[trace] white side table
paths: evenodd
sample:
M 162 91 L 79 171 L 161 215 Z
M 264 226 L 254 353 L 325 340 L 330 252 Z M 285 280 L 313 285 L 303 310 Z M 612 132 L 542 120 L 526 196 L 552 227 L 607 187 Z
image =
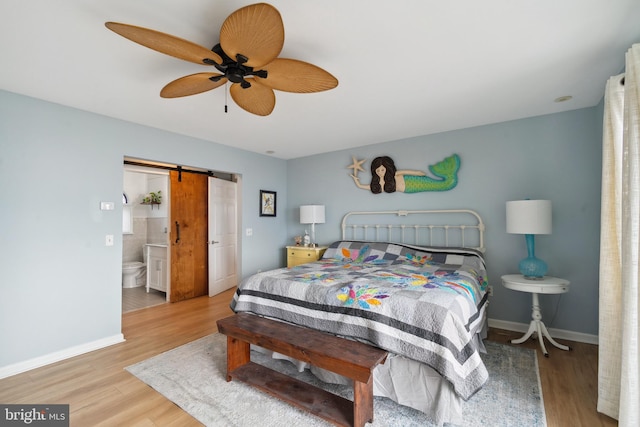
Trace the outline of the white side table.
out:
M 526 279 L 522 274 L 515 274 L 511 275 L 502 275 L 502 283 L 506 288 L 518 291 L 532 293 L 532 320 L 526 333 L 522 338 L 511 340 L 511 343 L 518 344 L 525 342 L 536 331 L 544 357 L 549 357 L 543 340 L 543 336 L 547 338 L 551 344 L 560 349 L 568 351 L 570 347 L 558 343 L 552 338 L 542 320 L 539 303 L 539 294 L 561 294 L 569 291 L 570 282 L 563 279 L 547 276 L 540 280 L 534 279 Z

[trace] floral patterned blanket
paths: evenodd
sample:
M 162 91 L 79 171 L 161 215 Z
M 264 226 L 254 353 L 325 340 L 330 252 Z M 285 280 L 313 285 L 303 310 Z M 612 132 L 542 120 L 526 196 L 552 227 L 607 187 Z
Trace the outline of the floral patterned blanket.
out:
M 231 303 L 231 308 L 236 312 L 248 312 L 289 322 L 365 342 L 429 365 L 449 381 L 458 395 L 466 400 L 482 387 L 488 378 L 488 373 L 480 357 L 477 335 L 483 325 L 487 300 L 487 278 L 482 254 L 471 249 L 453 248 L 425 248 L 394 243 L 339 241 L 329 247 L 321 260 L 291 268 L 283 268 L 256 274 L 242 281 Z

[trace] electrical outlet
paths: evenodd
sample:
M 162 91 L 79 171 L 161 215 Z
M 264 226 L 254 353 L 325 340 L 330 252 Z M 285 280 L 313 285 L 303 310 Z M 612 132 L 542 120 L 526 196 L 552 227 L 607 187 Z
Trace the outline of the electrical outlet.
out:
M 487 292 L 489 296 L 493 296 L 493 286 L 488 286 L 487 291 Z
M 246 235 L 247 237 L 251 237 L 253 235 L 253 231 L 252 228 L 247 228 L 246 231 Z

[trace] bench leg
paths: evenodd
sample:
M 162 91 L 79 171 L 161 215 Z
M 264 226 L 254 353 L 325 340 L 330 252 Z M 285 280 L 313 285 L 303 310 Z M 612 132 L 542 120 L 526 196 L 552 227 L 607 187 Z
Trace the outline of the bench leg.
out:
M 231 372 L 237 368 L 250 362 L 250 344 L 227 335 L 227 382 L 231 381 Z
M 369 381 L 365 383 L 357 381 L 353 381 L 354 393 L 354 427 L 363 427 L 368 422 L 373 423 L 373 376 L 370 376 Z

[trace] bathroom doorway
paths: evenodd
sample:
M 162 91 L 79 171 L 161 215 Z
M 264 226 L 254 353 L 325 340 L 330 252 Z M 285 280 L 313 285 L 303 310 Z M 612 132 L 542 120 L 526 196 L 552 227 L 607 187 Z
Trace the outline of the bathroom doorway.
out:
M 161 169 L 137 165 L 125 164 L 123 180 L 123 266 L 122 309 L 123 313 L 168 302 L 166 287 L 168 283 L 169 265 L 167 261 L 169 204 L 170 196 L 169 171 Z

